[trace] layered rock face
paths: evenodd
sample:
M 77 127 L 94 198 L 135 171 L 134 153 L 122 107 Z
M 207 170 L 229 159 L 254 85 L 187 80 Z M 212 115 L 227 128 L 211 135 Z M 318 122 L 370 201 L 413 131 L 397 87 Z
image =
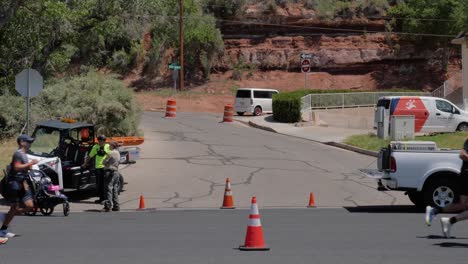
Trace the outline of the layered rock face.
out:
M 377 83 L 377 87 L 363 87 L 367 88 L 400 88 L 405 87 L 409 88 L 430 90 L 441 84 L 440 63 L 436 63 L 437 53 L 421 49 L 411 43 L 399 41 L 394 37 L 381 34 L 369 34 L 357 36 L 338 36 L 334 37 L 326 36 L 281 36 L 269 38 L 235 39 L 225 39 L 225 54 L 216 67 L 222 70 L 230 70 L 241 64 L 255 65 L 257 70 L 281 70 L 293 72 L 300 72 L 300 53 L 308 53 L 312 55 L 311 63 L 312 71 L 317 72 L 327 72 L 333 74 L 343 74 L 356 75 L 372 73 Z

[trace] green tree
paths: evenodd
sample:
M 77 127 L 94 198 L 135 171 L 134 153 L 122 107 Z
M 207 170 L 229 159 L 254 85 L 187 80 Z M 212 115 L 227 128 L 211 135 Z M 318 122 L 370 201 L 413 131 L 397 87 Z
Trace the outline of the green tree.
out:
M 392 23 L 392 27 L 398 31 L 421 34 L 457 35 L 459 32 L 468 28 L 468 2 L 465 0 L 408 0 L 400 2 L 389 10 L 389 15 L 395 18 Z M 447 69 L 450 44 L 452 37 L 419 36 L 417 35 L 407 35 L 402 37 L 418 42 L 419 45 L 432 48 L 437 47 L 442 48 L 444 55 L 442 59 L 443 70 Z

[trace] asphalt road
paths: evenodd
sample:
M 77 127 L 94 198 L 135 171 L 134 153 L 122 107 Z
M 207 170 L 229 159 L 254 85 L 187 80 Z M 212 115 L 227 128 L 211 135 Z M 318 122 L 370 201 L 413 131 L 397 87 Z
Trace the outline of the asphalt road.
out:
M 388 207 L 384 208 L 356 207 L 350 211 L 345 209 L 280 209 L 260 210 L 266 243 L 272 248 L 269 252 L 242 252 L 235 249 L 243 243 L 247 224 L 248 210 L 173 210 L 133 213 L 75 213 L 67 217 L 58 216 L 46 217 L 18 217 L 15 222 L 15 231 L 23 235 L 12 239 L 5 245 L 0 245 L 0 264 L 33 263 L 63 264 L 94 263 L 189 263 L 193 264 L 222 263 L 256 263 L 260 264 L 283 263 L 346 263 L 350 264 L 379 263 L 466 263 L 466 254 L 468 246 L 468 231 L 465 223 L 458 224 L 453 231 L 454 239 L 442 239 L 438 222 L 428 229 L 423 222 L 423 214 L 414 212 L 412 207 Z
M 375 167 L 375 158 L 301 139 L 286 136 L 260 130 L 236 123 L 232 124 L 220 123 L 222 116 L 198 113 L 178 113 L 177 119 L 163 119 L 164 113 L 148 112 L 143 115 L 142 128 L 145 135 L 145 142 L 142 146 L 141 158 L 136 164 L 122 170 L 128 183 L 125 187 L 126 191 L 121 195 L 122 207 L 129 210 L 137 208 L 139 196 L 144 195 L 147 208 L 219 208 L 223 199 L 225 179 L 231 177 L 235 206 L 248 209 L 251 195 L 258 195 L 262 207 L 303 207 L 307 204 L 310 192 L 314 192 L 317 205 L 323 207 L 335 207 L 361 205 L 411 204 L 401 192 L 377 192 L 375 181 L 364 178 L 357 170 L 361 168 Z M 82 211 L 99 207 L 87 201 L 72 204 L 72 210 Z
M 122 210 L 133 210 L 138 208 L 140 195 L 144 196 L 147 208 L 215 209 L 221 206 L 223 200 L 225 181 L 227 177 L 231 178 L 234 201 L 237 208 L 249 208 L 251 196 L 256 195 L 259 199 L 259 205 L 264 208 L 302 208 L 307 205 L 310 192 L 314 193 L 316 205 L 320 207 L 332 207 L 374 205 L 394 205 L 411 204 L 403 192 L 377 192 L 375 181 L 364 177 L 357 170 L 361 168 L 375 168 L 375 158 L 310 141 L 252 128 L 239 123 L 230 124 L 220 123 L 222 116 L 202 113 L 179 113 L 176 119 L 164 119 L 164 113 L 156 112 L 144 113 L 141 127 L 145 136 L 145 142 L 141 147 L 141 159 L 134 165 L 120 168 L 128 183 L 120 197 Z M 70 209 L 75 212 L 97 210 L 103 207 L 93 203 L 94 197 L 74 195 Z M 0 211 L 6 211 L 7 207 L 2 206 Z

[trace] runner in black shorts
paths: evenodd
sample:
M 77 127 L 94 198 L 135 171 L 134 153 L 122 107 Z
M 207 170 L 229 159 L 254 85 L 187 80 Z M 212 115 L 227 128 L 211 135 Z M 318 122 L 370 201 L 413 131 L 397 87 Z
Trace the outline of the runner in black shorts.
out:
M 453 217 L 442 217 L 440 220 L 442 227 L 443 234 L 446 238 L 450 238 L 450 231 L 452 226 L 456 223 L 468 219 L 468 138 L 464 144 L 463 148 L 460 152 L 459 158 L 463 160 L 463 162 L 458 179 L 458 183 L 460 194 L 460 198 L 458 203 L 453 203 L 448 206 L 444 208 L 435 208 L 428 206 L 426 208 L 426 214 L 425 219 L 427 225 L 430 225 L 433 219 L 437 214 L 442 213 L 454 213 L 462 211 L 463 212 Z
M 30 148 L 30 144 L 35 140 L 27 135 L 22 135 L 17 138 L 17 141 L 19 148 L 13 155 L 10 172 L 7 177 L 7 196 L 10 203 L 11 204 L 9 212 L 5 215 L 0 215 L 0 219 L 3 223 L 0 229 L 0 237 L 12 238 L 16 235 L 8 231 L 8 227 L 15 215 L 22 214 L 32 209 L 34 205 L 33 202 L 31 190 L 26 177 L 28 172 L 34 164 L 37 164 L 37 160 L 33 160 L 29 162 L 26 154 Z M 19 207 L 22 203 L 25 207 Z

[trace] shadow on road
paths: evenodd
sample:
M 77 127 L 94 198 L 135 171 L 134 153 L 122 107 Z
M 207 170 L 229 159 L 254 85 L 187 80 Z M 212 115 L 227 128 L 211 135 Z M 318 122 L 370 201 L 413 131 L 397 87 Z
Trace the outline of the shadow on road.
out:
M 387 205 L 383 206 L 362 206 L 348 207 L 344 207 L 344 210 L 345 209 L 352 213 L 423 213 L 425 209 L 417 208 L 416 206 L 412 205 Z
M 444 242 L 442 243 L 435 244 L 433 245 L 438 246 L 446 248 L 468 248 L 468 244 L 464 243 L 448 242 Z
M 97 196 L 94 190 L 89 190 L 91 191 L 79 191 L 81 192 L 76 191 L 66 192 L 65 194 L 69 199 L 69 201 L 75 203 L 94 204 L 94 202 L 90 201 L 83 201 Z
M 427 236 L 423 236 L 419 237 L 419 236 L 416 238 L 434 239 L 448 239 L 444 236 L 438 235 L 429 235 Z M 449 239 L 468 239 L 468 238 L 462 237 L 452 237 Z

